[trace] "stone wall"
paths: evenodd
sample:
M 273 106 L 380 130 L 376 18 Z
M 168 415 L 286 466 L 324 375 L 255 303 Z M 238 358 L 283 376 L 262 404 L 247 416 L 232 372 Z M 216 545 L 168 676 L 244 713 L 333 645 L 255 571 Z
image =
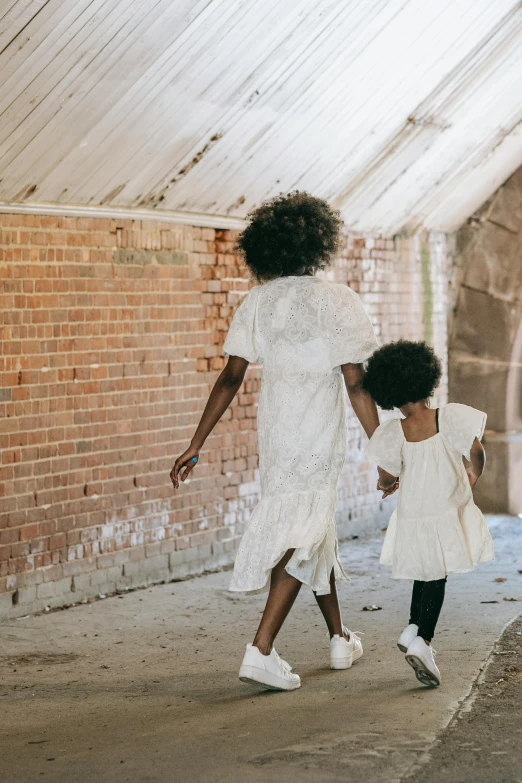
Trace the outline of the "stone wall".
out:
M 223 365 L 221 346 L 234 309 L 249 288 L 245 272 L 233 249 L 233 233 L 155 222 L 35 216 L 0 215 L 0 254 L 3 312 L 0 403 L 3 428 L 0 480 L 0 617 L 13 616 L 88 599 L 97 595 L 184 576 L 230 564 L 245 522 L 258 498 L 255 417 L 261 369 L 251 366 L 241 392 L 212 435 L 191 481 L 174 495 L 168 475 L 174 459 L 188 444 L 212 384 Z M 446 355 L 446 276 L 445 239 L 439 235 L 372 239 L 349 235 L 343 255 L 327 275 L 359 290 L 382 342 L 402 336 L 433 341 L 443 360 Z M 352 413 L 347 463 L 340 484 L 339 524 L 342 537 L 385 524 L 388 514 L 375 490 L 375 469 L 362 457 L 363 433 Z
M 522 171 L 518 170 L 497 192 L 459 231 L 456 238 L 450 296 L 451 301 L 449 350 L 450 366 L 450 399 L 471 405 L 487 412 L 488 422 L 485 443 L 489 458 L 488 467 L 476 490 L 477 502 L 487 511 L 519 513 L 522 509 L 522 346 Z

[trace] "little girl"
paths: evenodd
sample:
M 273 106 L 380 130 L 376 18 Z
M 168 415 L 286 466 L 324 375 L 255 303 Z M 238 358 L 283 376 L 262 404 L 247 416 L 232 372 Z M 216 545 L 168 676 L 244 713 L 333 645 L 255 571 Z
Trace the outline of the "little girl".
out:
M 480 441 L 485 428 L 486 414 L 467 406 L 453 403 L 436 410 L 429 409 L 429 400 L 440 382 L 442 365 L 426 343 L 402 341 L 382 346 L 369 360 L 363 386 L 382 409 L 399 408 L 405 418 L 390 420 L 377 428 L 367 447 L 367 456 L 378 465 L 379 475 L 378 489 L 383 490 L 385 496 L 400 482 L 398 504 L 387 529 L 380 562 L 392 566 L 392 578 L 414 580 L 409 623 L 398 640 L 398 645 L 421 683 L 433 686 L 440 685 L 440 673 L 435 661 L 431 643 L 444 599 L 447 573 L 471 571 L 476 565 L 494 558 L 493 545 L 485 519 L 473 500 L 472 490 L 484 469 L 485 453 Z M 463 457 L 472 464 L 464 468 Z
M 297 192 L 271 200 L 254 211 L 238 243 L 249 269 L 260 284 L 251 289 L 236 312 L 224 346 L 229 361 L 215 384 L 190 447 L 177 459 L 170 476 L 176 489 L 198 462 L 200 448 L 241 387 L 249 362 L 263 363 L 263 375 L 258 412 L 259 468 L 262 498 L 252 514 L 238 550 L 230 590 L 248 593 L 270 592 L 256 636 L 247 647 L 240 670 L 240 680 L 269 688 L 288 691 L 300 687 L 300 678 L 277 654 L 272 645 L 304 582 L 313 590 L 330 632 L 330 667 L 344 670 L 362 655 L 361 640 L 342 625 L 335 580 L 346 578 L 338 558 L 336 527 L 337 482 L 346 454 L 345 385 L 352 405 L 367 435 L 371 436 L 379 424 L 376 405 L 362 386 L 362 364 L 377 347 L 372 325 L 356 293 L 346 286 L 320 280 L 314 273 L 328 265 L 341 244 L 341 220 L 325 201 Z

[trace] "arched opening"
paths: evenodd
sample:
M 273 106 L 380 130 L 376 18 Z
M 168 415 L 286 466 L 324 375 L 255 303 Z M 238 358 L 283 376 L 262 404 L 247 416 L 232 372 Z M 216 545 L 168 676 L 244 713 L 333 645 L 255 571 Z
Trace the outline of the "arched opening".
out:
M 456 259 L 453 276 L 455 307 L 451 319 L 449 347 L 449 390 L 450 400 L 468 404 L 488 412 L 488 421 L 485 443 L 488 454 L 488 467 L 476 490 L 477 501 L 485 511 L 522 514 L 522 360 L 522 170 L 518 170 L 481 210 L 473 216 L 458 233 Z

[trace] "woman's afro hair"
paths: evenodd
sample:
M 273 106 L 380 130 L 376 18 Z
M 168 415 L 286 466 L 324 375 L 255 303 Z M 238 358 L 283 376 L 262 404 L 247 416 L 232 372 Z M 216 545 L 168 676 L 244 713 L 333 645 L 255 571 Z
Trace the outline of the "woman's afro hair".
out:
M 416 342 L 401 340 L 384 345 L 371 356 L 368 362 L 363 384 L 365 388 L 380 407 L 386 411 L 401 407 L 408 403 L 416 402 L 430 398 L 439 384 L 442 373 L 441 363 L 431 347 L 424 342 Z
M 341 231 L 343 223 L 338 212 L 333 210 L 326 201 L 312 196 L 305 192 L 296 191 L 286 195 L 280 195 L 263 203 L 249 214 L 249 223 L 239 236 L 237 246 L 251 272 L 259 282 L 267 281 L 275 278 L 298 274 L 309 270 L 314 272 L 327 266 L 340 248 L 342 240 Z

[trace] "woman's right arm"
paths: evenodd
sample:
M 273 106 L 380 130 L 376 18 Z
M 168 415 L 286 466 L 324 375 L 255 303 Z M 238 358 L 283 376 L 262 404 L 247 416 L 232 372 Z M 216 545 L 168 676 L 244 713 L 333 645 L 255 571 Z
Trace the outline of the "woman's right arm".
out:
M 199 452 L 208 436 L 229 406 L 242 384 L 249 362 L 241 357 L 235 356 L 230 356 L 226 365 L 217 380 L 213 388 L 194 436 L 189 447 L 176 461 L 171 471 L 170 476 L 175 489 L 179 488 L 179 481 L 184 482 L 196 463 L 191 460 L 198 457 Z

